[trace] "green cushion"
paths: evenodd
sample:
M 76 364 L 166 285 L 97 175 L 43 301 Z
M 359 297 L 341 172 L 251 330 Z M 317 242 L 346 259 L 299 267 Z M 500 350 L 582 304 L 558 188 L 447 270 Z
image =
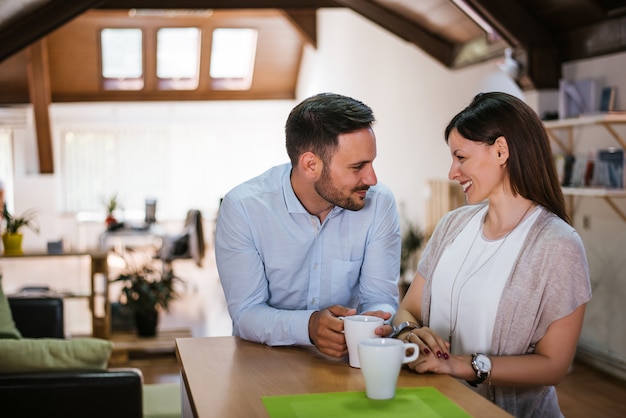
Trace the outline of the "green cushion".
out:
M 112 343 L 108 340 L 93 338 L 59 339 L 45 338 L 36 339 L 25 338 L 21 339 L 0 339 L 0 373 L 11 373 L 74 370 L 104 370 L 107 366 L 112 347 Z
M 161 384 L 149 384 L 143 385 L 143 418 L 180 418 L 182 414 L 181 399 L 181 386 L 177 383 L 163 383 Z
M 13 319 L 10 307 L 6 296 L 4 293 L 2 286 L 2 275 L 0 275 L 0 339 L 6 338 L 17 339 L 22 337 L 19 331 L 16 327 Z

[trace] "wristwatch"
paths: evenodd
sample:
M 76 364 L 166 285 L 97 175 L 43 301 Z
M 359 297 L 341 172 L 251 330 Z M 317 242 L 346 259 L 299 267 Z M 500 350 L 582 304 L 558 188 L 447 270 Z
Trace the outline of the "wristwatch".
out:
M 482 353 L 473 353 L 472 356 L 471 365 L 476 373 L 477 378 L 473 381 L 468 381 L 469 384 L 474 387 L 483 382 L 489 377 L 491 371 L 492 365 L 490 358 L 486 355 Z
M 408 321 L 407 321 L 395 326 L 393 326 L 393 330 L 392 333 L 387 337 L 389 338 L 393 338 L 395 337 L 404 331 L 409 330 L 419 329 L 421 327 L 416 323 Z

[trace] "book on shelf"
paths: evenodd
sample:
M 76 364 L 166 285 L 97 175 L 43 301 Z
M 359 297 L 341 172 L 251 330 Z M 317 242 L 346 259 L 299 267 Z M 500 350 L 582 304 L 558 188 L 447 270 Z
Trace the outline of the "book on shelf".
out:
M 564 119 L 578 116 L 596 111 L 596 97 L 597 83 L 594 79 L 571 80 L 561 79 L 559 83 L 559 92 L 558 113 L 560 119 Z
M 594 181 L 606 187 L 611 188 L 623 189 L 625 184 L 624 155 L 624 150 L 617 148 L 610 148 L 608 149 L 602 149 L 597 151 L 597 167 L 594 173 Z
M 563 187 L 598 187 L 612 189 L 624 189 L 626 184 L 626 177 L 624 149 L 611 147 L 597 150 L 584 155 L 555 155 L 555 163 L 560 182 Z
M 584 79 L 580 80 L 560 80 L 559 87 L 558 117 L 560 120 L 591 116 L 621 114 L 626 114 L 626 110 L 616 110 L 617 87 L 613 86 L 600 87 L 600 83 L 596 80 L 592 79 Z
M 608 86 L 601 89 L 600 101 L 599 108 L 600 112 L 613 112 L 615 105 L 616 87 Z

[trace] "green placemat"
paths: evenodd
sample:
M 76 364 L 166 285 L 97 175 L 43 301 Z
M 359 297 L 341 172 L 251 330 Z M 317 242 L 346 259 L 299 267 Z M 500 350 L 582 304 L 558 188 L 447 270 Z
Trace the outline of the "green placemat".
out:
M 264 404 L 271 418 L 301 418 L 340 417 L 344 418 L 357 417 L 361 418 L 372 417 L 387 417 L 400 418 L 404 417 L 437 418 L 471 417 L 466 412 L 433 387 L 418 387 L 414 388 L 398 388 L 394 400 L 371 400 L 366 397 L 365 392 L 343 392 L 297 395 L 261 397 Z

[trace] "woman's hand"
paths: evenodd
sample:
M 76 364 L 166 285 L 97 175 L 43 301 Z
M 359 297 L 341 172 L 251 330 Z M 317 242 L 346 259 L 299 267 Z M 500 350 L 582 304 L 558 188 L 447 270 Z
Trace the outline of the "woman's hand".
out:
M 428 327 L 421 327 L 421 328 L 413 330 L 403 336 L 404 341 L 415 343 L 420 347 L 420 357 L 415 361 L 420 361 L 421 357 L 432 356 L 438 359 L 448 360 L 450 356 L 450 344 L 444 340 L 436 333 Z

